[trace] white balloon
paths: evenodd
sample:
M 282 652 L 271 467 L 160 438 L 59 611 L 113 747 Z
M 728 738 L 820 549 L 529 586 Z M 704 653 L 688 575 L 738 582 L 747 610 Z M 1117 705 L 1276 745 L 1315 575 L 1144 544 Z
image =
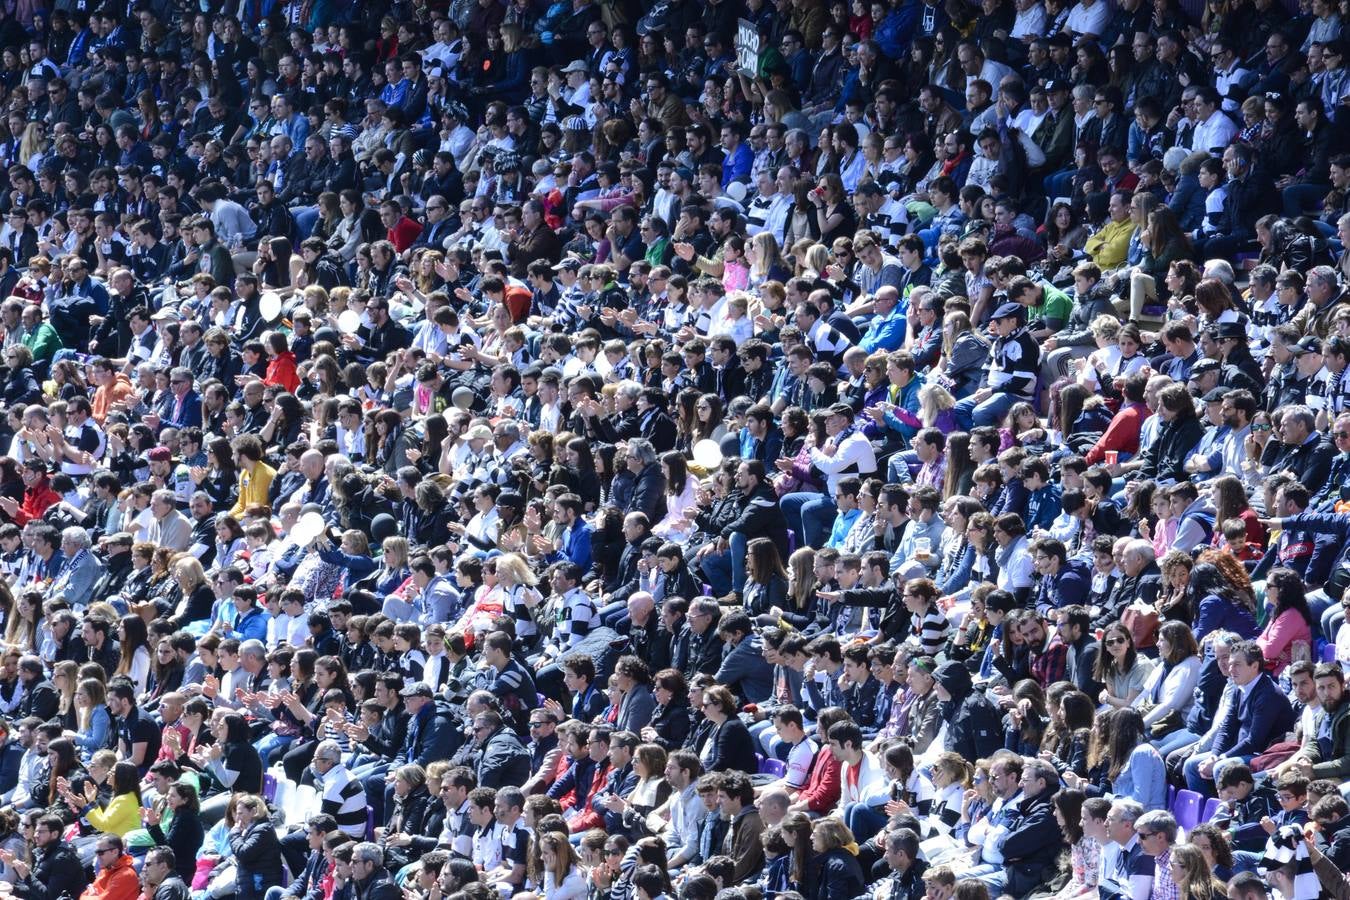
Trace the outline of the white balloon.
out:
M 282 309 L 282 301 L 280 295 L 274 291 L 267 291 L 262 294 L 259 301 L 259 311 L 264 321 L 271 322 L 280 317 Z
M 693 448 L 693 460 L 706 470 L 711 471 L 720 465 L 724 458 L 718 442 L 710 439 L 705 439 L 696 443 Z
M 297 545 L 303 547 L 309 544 L 325 530 L 326 524 L 322 514 L 315 512 L 309 512 L 300 517 L 288 536 Z
M 355 334 L 359 328 L 361 323 L 360 314 L 352 310 L 348 309 L 339 314 L 337 321 L 338 329 L 345 334 Z

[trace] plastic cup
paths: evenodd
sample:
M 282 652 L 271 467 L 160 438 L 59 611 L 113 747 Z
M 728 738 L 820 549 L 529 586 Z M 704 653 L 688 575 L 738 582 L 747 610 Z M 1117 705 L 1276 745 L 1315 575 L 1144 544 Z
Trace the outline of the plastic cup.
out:
M 1117 464 L 1118 460 L 1118 451 L 1110 450 L 1105 451 L 1105 463 L 1109 466 L 1113 466 Z
M 918 559 L 926 559 L 931 551 L 931 539 L 926 537 L 922 537 L 915 540 L 915 554 Z

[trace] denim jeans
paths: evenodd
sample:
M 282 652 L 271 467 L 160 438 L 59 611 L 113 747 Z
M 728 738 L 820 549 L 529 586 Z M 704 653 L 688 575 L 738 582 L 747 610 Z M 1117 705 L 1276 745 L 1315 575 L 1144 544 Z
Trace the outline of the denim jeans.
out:
M 272 755 L 281 751 L 285 751 L 296 738 L 289 736 L 285 736 L 272 732 L 265 735 L 256 742 L 255 747 L 265 769 L 270 765 Z
M 1183 728 L 1159 740 L 1150 742 L 1158 752 L 1161 757 L 1165 760 L 1169 754 L 1189 744 L 1197 742 L 1201 737 Z
M 1183 766 L 1183 773 L 1188 789 L 1196 792 L 1207 798 L 1215 796 L 1215 778 L 1206 779 L 1200 776 L 1199 769 L 1202 764 L 1215 759 L 1214 754 L 1207 752 L 1193 755 Z M 1217 760 L 1214 764 L 1212 770 L 1212 776 L 1216 776 L 1226 767 L 1235 762 L 1249 763 L 1255 754 L 1232 757 L 1224 757 Z
M 953 410 L 959 427 L 968 432 L 972 427 L 985 426 L 999 426 L 1011 408 L 1019 400 L 1013 395 L 1005 392 L 997 391 L 982 401 L 976 401 L 973 395 L 958 402 Z
M 883 809 L 876 809 L 862 803 L 853 803 L 846 808 L 844 819 L 845 823 L 851 830 L 857 843 L 861 844 L 877 834 L 886 825 L 889 820 Z
M 1287 187 L 1282 191 L 1282 199 L 1285 215 L 1290 218 L 1296 218 L 1304 215 L 1305 211 L 1317 208 L 1330 189 L 1330 184 L 1295 184 Z
M 918 457 L 916 452 L 912 450 L 903 450 L 893 455 L 889 461 L 887 474 L 890 482 L 901 483 L 908 483 L 913 481 L 912 473 L 918 463 Z
M 799 492 L 786 495 L 779 501 L 789 528 L 795 533 L 798 547 L 822 548 L 826 543 L 837 512 L 836 504 L 830 495 L 812 492 Z
M 746 575 L 747 539 L 743 533 L 733 532 L 728 539 L 730 550 L 712 552 L 701 560 L 701 570 L 715 596 L 721 596 L 731 591 L 743 591 Z

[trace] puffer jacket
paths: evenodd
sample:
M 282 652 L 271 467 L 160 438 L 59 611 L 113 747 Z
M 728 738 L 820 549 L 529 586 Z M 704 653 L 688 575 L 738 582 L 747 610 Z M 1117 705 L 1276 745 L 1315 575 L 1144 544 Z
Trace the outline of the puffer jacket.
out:
M 934 674 L 935 679 L 952 698 L 943 702 L 942 714 L 947 724 L 945 749 L 972 760 L 987 757 L 1003 745 L 1003 733 L 1000 715 L 983 692 L 974 690 L 970 673 L 960 662 L 949 661 L 940 665 Z

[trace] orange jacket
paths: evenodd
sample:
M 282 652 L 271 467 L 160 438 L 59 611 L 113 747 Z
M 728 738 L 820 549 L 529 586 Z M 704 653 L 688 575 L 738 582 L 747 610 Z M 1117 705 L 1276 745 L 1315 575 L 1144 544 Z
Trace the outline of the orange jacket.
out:
M 141 890 L 139 880 L 130 855 L 123 854 L 111 865 L 100 870 L 93 882 L 80 896 L 80 900 L 136 900 Z
M 104 424 L 111 406 L 115 403 L 131 399 L 135 394 L 135 389 L 126 375 L 119 372 L 115 374 L 113 382 L 108 385 L 97 387 L 91 400 L 92 416 L 100 426 Z

